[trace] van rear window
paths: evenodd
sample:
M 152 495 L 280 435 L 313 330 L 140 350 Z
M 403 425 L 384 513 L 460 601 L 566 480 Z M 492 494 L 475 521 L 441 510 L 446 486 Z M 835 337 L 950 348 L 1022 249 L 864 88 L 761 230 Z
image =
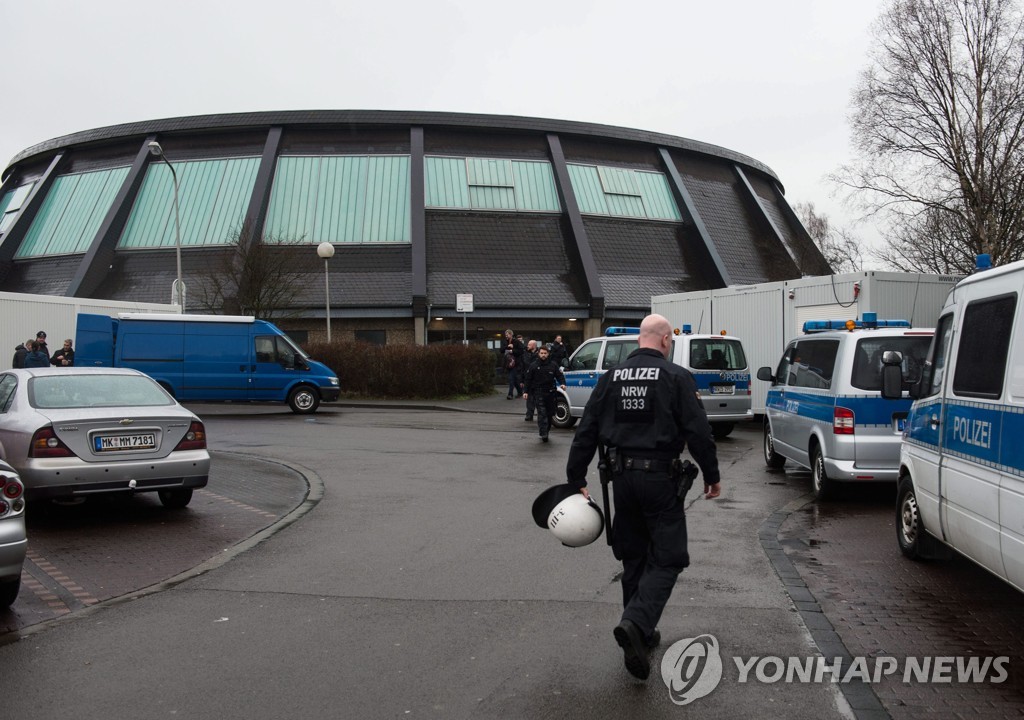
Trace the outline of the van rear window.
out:
M 902 368 L 904 382 L 913 383 L 920 379 L 922 370 L 932 339 L 931 335 L 866 337 L 858 341 L 853 364 L 851 383 L 855 388 L 871 391 L 882 391 L 882 356 L 885 351 L 892 350 L 900 352 L 903 357 Z
M 732 371 L 746 369 L 747 363 L 741 343 L 737 340 L 719 339 L 693 339 L 690 344 L 690 350 L 689 367 L 696 369 L 728 370 Z

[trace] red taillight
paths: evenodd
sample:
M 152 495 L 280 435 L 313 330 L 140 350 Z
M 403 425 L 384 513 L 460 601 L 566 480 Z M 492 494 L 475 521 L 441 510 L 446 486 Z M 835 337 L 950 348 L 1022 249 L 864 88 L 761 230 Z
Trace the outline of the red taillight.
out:
M 203 449 L 207 448 L 204 425 L 201 422 L 193 421 L 190 426 L 188 431 L 175 448 L 175 450 L 190 450 Z
M 14 500 L 20 497 L 23 493 L 23 486 L 18 479 L 10 477 L 5 478 L 0 475 L 0 483 L 2 483 L 2 493 L 3 497 L 9 500 Z
M 29 457 L 38 458 L 73 457 L 74 453 L 58 438 L 54 432 L 53 428 L 48 426 L 40 429 L 33 436 L 30 446 L 29 453 Z
M 0 475 L 0 518 L 16 513 L 24 511 L 25 503 L 23 496 L 24 487 L 17 476 L 8 476 Z
M 854 434 L 854 415 L 853 411 L 847 408 L 837 406 L 834 408 L 833 429 L 833 434 Z

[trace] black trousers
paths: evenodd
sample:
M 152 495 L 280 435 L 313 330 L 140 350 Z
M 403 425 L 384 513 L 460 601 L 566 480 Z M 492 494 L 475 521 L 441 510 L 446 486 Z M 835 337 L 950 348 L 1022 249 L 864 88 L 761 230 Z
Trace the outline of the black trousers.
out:
M 551 419 L 554 415 L 556 410 L 556 392 L 548 392 L 536 394 L 530 392 L 528 400 L 535 398 L 539 435 L 543 437 L 547 436 L 549 432 L 551 423 Z
M 614 495 L 613 550 L 617 559 L 623 562 L 622 588 L 624 610 L 621 618 L 631 620 L 647 638 L 655 630 L 680 573 L 689 563 L 684 505 L 676 496 L 676 483 L 667 472 L 645 472 L 641 470 L 625 470 L 614 476 L 613 487 Z

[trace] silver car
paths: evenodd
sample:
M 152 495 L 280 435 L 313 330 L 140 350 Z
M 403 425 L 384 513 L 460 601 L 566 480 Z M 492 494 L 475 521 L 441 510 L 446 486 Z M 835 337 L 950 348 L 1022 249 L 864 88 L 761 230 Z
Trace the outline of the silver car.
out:
M 181 406 L 152 379 L 136 370 L 105 368 L 55 368 L 15 369 L 0 374 L 0 456 L 13 466 L 21 476 L 27 499 L 73 498 L 102 493 L 157 492 L 164 506 L 178 508 L 188 505 L 194 489 L 207 485 L 210 462 L 204 425 L 199 418 Z
M 0 460 L 0 609 L 8 607 L 13 604 L 19 594 L 23 561 L 26 555 L 27 543 L 25 520 L 25 503 L 23 486 L 16 472 L 8 465 Z

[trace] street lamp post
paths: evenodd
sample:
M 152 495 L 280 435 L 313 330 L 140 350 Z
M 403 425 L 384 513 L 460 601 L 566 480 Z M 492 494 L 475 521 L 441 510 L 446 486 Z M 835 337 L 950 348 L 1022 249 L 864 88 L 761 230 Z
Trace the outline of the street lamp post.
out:
M 147 144 L 151 154 L 163 160 L 170 170 L 172 174 L 174 194 L 173 199 L 175 219 L 175 241 L 177 274 L 175 287 L 172 293 L 172 304 L 176 300 L 183 314 L 185 310 L 185 287 L 182 276 L 179 202 L 179 188 L 177 175 L 172 164 L 166 159 L 161 146 L 156 140 Z
M 335 253 L 335 249 L 333 244 L 329 242 L 323 242 L 318 245 L 317 251 L 318 256 L 324 259 L 325 269 L 325 291 L 327 342 L 331 343 L 330 293 L 329 288 L 329 280 L 328 261 Z

